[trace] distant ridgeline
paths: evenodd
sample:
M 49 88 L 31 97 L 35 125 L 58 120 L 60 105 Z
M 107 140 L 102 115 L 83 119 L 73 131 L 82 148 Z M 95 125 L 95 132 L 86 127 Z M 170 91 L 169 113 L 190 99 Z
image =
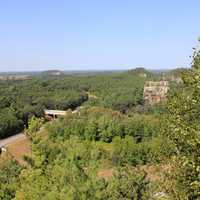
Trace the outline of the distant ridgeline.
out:
M 144 98 L 145 104 L 153 105 L 154 104 L 159 103 L 167 98 L 166 97 L 166 96 L 169 89 L 169 85 L 168 81 L 147 81 L 144 87 Z
M 153 75 L 150 71 L 146 69 L 141 67 L 137 67 L 137 68 L 130 70 L 128 72 L 133 74 L 138 75 L 138 76 L 143 78 L 152 77 Z
M 62 75 L 65 73 L 59 70 L 46 70 L 48 71 L 43 71 L 42 74 L 45 75 L 58 76 Z
M 7 80 L 26 80 L 31 78 L 32 77 L 28 75 L 24 75 L 16 74 L 14 75 L 15 74 L 11 75 L 0 75 L 0 80 L 6 81 Z
M 181 83 L 182 81 L 181 76 L 189 70 L 191 69 L 185 68 L 178 68 L 173 70 L 168 71 L 165 75 L 165 78 L 170 81 L 174 81 L 178 83 Z

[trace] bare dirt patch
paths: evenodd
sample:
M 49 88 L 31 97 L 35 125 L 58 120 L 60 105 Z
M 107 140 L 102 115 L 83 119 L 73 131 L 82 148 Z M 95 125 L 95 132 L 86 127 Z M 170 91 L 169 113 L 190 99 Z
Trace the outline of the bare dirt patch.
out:
M 152 182 L 156 182 L 162 180 L 164 178 L 164 174 L 170 169 L 170 165 L 166 163 L 167 164 L 153 165 L 144 165 L 139 167 L 139 169 L 145 171 L 147 174 L 147 179 L 151 181 Z
M 8 153 L 10 153 L 16 161 L 17 160 L 21 165 L 25 165 L 26 163 L 23 158 L 24 155 L 31 155 L 31 143 L 28 138 L 25 138 L 18 140 L 14 142 L 13 143 L 8 145 L 7 148 Z
M 107 179 L 111 178 L 113 175 L 113 169 L 104 169 L 100 170 L 97 174 L 97 176 L 102 178 Z

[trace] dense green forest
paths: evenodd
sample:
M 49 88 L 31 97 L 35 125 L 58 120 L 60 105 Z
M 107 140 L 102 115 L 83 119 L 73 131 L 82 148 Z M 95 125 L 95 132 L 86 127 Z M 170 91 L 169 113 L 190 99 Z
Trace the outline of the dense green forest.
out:
M 111 108 L 124 113 L 130 111 L 131 109 L 143 104 L 143 88 L 145 80 L 150 79 L 153 75 L 141 68 L 139 72 L 138 70 L 122 73 L 87 75 L 65 75 L 57 77 L 55 76 L 38 76 L 32 78 L 32 80 L 14 81 L 0 81 L 0 138 L 3 138 L 17 133 L 23 130 L 25 125 L 26 127 L 29 120 L 32 116 L 43 117 L 43 109 L 54 109 L 65 110 L 72 109 L 72 110 L 81 105 L 85 102 L 89 105 L 93 105 Z M 147 74 L 147 78 L 139 76 L 141 73 Z M 90 102 L 88 99 L 91 95 L 92 96 L 97 98 L 90 98 Z
M 15 134 L 26 127 L 26 134 L 31 143 L 31 154 L 24 156 L 25 166 L 19 163 L 13 159 L 9 152 L 3 153 L 0 158 L 0 200 L 93 200 L 150 200 L 194 200 L 200 198 L 199 161 L 199 121 L 200 95 L 199 91 L 200 83 L 200 53 L 195 50 L 193 63 L 190 70 L 176 70 L 167 74 L 165 78 L 170 81 L 170 91 L 168 95 L 168 101 L 154 105 L 145 105 L 143 98 L 143 89 L 146 81 L 164 79 L 163 75 L 151 73 L 143 69 L 139 69 L 118 73 L 73 75 L 49 76 L 35 76 L 31 80 L 15 81 L 2 81 L 0 85 L 1 97 L 0 105 L 1 109 L 0 114 L 0 138 Z M 50 122 L 43 120 L 44 108 L 68 110 L 67 115 Z M 74 113 L 69 111 L 81 106 L 80 112 Z M 175 78 L 179 79 L 177 84 Z

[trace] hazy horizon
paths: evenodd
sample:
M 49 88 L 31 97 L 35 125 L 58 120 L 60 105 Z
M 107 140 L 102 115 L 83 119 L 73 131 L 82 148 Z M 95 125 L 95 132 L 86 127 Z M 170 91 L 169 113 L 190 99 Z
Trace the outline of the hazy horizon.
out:
M 44 69 L 38 70 L 25 70 L 9 71 L 1 71 L 0 69 L 0 73 L 24 73 L 37 72 L 35 73 L 40 72 L 38 73 L 42 72 L 54 70 L 57 70 L 63 72 L 93 72 L 97 71 L 95 72 L 112 71 L 125 71 L 132 70 L 138 68 L 143 68 L 149 71 L 166 71 L 175 69 L 180 68 L 189 68 L 187 67 L 182 66 L 178 67 L 164 68 L 160 67 L 162 68 L 149 68 L 141 66 L 137 66 L 139 67 L 126 68 L 126 69 L 121 68 L 120 70 L 120 68 L 116 69 L 117 68 L 109 69 L 102 69 L 104 68 L 96 69 L 80 69 L 68 70 L 57 68 Z

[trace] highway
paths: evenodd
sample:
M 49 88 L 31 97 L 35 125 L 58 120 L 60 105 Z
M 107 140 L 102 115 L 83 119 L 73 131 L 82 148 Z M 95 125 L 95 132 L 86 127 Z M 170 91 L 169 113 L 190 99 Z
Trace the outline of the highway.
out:
M 26 135 L 23 133 L 19 133 L 19 134 L 12 136 L 9 137 L 5 139 L 0 140 L 0 148 L 4 146 L 5 147 L 10 144 L 16 141 L 21 140 L 26 138 Z

